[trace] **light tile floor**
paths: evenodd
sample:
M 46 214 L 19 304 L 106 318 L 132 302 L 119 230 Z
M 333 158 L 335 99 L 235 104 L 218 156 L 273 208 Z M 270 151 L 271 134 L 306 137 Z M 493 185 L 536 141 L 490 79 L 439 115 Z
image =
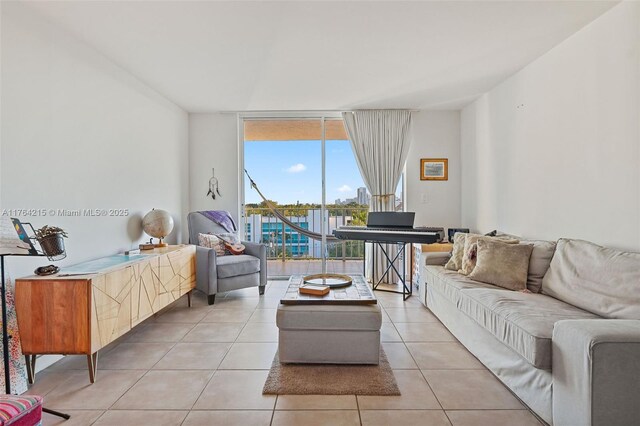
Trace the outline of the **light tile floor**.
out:
M 541 425 L 528 409 L 451 335 L 415 296 L 404 302 L 398 294 L 376 292 L 383 311 L 382 342 L 402 393 L 402 396 L 263 396 L 262 388 L 277 348 L 276 308 L 287 286 L 287 281 L 270 281 L 264 296 L 259 298 L 255 287 L 217 296 L 214 306 L 207 306 L 204 295 L 194 294 L 193 306 L 189 309 L 184 298 L 102 350 L 99 358 L 97 383 L 89 385 L 85 357 L 69 356 L 38 374 L 36 383 L 28 392 L 44 394 L 46 407 L 71 413 L 72 419 L 66 422 L 54 416 L 44 415 L 44 425 L 118 425 L 192 426 L 201 425 L 447 425 L 461 426 L 503 425 L 518 426 Z

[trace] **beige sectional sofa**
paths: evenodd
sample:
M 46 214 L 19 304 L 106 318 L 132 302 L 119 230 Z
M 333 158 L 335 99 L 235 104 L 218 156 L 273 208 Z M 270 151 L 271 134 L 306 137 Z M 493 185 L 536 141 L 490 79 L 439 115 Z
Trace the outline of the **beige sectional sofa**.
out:
M 528 288 L 539 293 L 517 292 L 474 281 L 456 272 L 444 269 L 447 257 L 440 255 L 427 255 L 420 276 L 420 299 L 464 345 L 525 403 L 546 422 L 557 426 L 608 425 L 640 425 L 640 254 L 620 252 L 584 241 L 561 239 L 557 243 L 540 241 L 520 241 L 534 245 L 529 266 Z

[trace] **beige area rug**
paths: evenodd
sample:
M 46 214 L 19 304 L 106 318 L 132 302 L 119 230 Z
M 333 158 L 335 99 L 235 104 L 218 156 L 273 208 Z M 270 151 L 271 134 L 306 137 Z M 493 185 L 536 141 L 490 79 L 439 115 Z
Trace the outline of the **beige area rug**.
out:
M 296 395 L 377 395 L 381 396 L 400 395 L 399 389 L 385 353 L 381 348 L 380 365 L 353 365 L 345 364 L 341 365 L 325 364 L 280 364 L 277 352 L 263 389 L 263 394 Z

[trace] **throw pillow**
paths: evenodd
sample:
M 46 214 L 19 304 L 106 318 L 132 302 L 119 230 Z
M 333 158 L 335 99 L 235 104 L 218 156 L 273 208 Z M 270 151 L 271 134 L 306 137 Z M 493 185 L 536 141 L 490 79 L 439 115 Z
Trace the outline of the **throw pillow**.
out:
M 233 245 L 235 244 L 239 244 L 241 243 L 240 239 L 236 233 L 219 233 L 221 234 L 217 234 L 223 241 L 223 245 L 224 247 L 224 242 L 226 242 Z M 226 254 L 230 255 L 235 253 L 231 253 L 225 246 L 225 254 Z
M 198 245 L 202 247 L 214 249 L 217 255 L 224 256 L 226 253 L 224 242 L 217 237 L 216 235 L 199 233 L 198 236 Z
M 240 243 L 240 240 L 236 233 L 220 233 L 215 235 L 217 235 L 217 236 L 231 244 L 236 244 Z
M 477 242 L 481 239 L 489 239 L 502 242 L 509 244 L 517 244 L 518 240 L 508 237 L 496 237 L 485 235 L 470 234 L 465 237 L 464 251 L 461 268 L 459 272 L 464 275 L 468 275 L 472 272 L 476 265 L 477 259 Z
M 462 266 L 462 259 L 464 251 L 465 240 L 466 236 L 471 234 L 461 233 L 459 232 L 454 234 L 453 241 L 453 246 L 452 253 L 451 257 L 445 266 L 445 269 L 456 271 L 460 270 Z
M 477 240 L 472 243 L 467 247 L 467 245 L 465 242 L 465 248 L 462 261 L 462 268 L 458 271 L 464 275 L 470 274 L 475 267 L 477 259 Z
M 477 262 L 475 267 L 468 277 L 472 279 L 512 290 L 522 291 L 526 289 L 529 262 L 533 246 L 528 244 L 506 244 L 506 243 L 487 238 L 477 240 Z

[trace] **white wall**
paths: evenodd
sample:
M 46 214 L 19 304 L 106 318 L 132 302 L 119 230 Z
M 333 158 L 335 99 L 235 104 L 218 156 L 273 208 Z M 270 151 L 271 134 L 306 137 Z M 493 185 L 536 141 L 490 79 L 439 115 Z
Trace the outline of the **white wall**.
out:
M 189 114 L 189 181 L 190 207 L 191 211 L 212 210 L 229 210 L 237 223 L 238 217 L 239 184 L 238 151 L 237 118 L 235 114 L 203 113 L 203 114 Z M 209 180 L 212 174 L 211 168 L 215 168 L 215 175 L 219 182 L 219 188 L 222 196 L 214 200 L 206 196 L 208 189 Z
M 519 235 L 544 238 L 575 237 L 617 247 L 636 250 L 640 248 L 640 3 L 626 2 L 618 5 L 463 110 L 462 115 L 462 224 L 484 232 L 496 228 Z
M 67 258 L 58 264 L 64 265 L 115 253 L 123 249 L 136 246 L 141 236 L 140 217 L 152 208 L 166 209 L 175 217 L 176 226 L 169 242 L 182 240 L 182 218 L 188 209 L 188 116 L 184 111 L 87 46 L 31 13 L 27 4 L 2 2 L 2 72 L 1 191 L 0 208 L 5 209 L 130 209 L 129 217 L 55 217 L 19 216 L 24 221 L 30 221 L 37 227 L 47 224 L 61 226 L 68 231 Z M 51 263 L 45 259 L 11 259 L 7 261 L 14 276 L 31 274 L 35 266 Z
M 412 144 L 409 153 L 406 168 L 406 195 L 407 211 L 416 211 L 415 226 L 461 227 L 461 196 L 460 141 L 460 111 L 421 111 L 413 114 Z M 448 181 L 420 181 L 420 158 L 449 158 Z M 426 197 L 426 203 L 423 203 L 423 193 Z
M 416 212 L 416 225 L 452 227 L 460 226 L 460 111 L 422 111 L 414 114 L 413 119 L 412 145 L 409 153 L 407 165 L 406 192 L 407 210 Z M 189 115 L 190 177 L 190 211 L 205 210 L 229 210 L 237 221 L 240 195 L 238 177 L 242 171 L 238 167 L 237 120 L 234 114 L 204 113 Z M 419 181 L 419 158 L 442 157 L 449 158 L 449 180 L 445 182 Z M 214 200 L 206 196 L 212 166 L 219 181 L 222 197 Z M 427 196 L 427 203 L 423 204 L 420 197 L 424 192 Z

